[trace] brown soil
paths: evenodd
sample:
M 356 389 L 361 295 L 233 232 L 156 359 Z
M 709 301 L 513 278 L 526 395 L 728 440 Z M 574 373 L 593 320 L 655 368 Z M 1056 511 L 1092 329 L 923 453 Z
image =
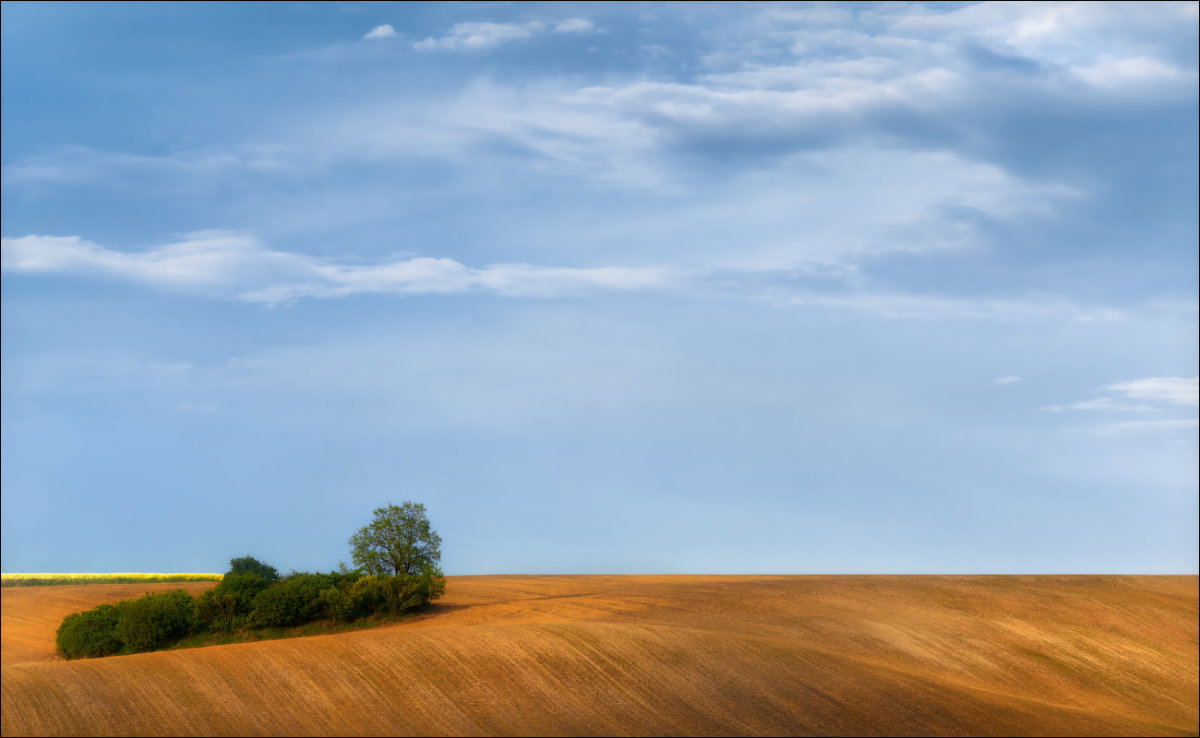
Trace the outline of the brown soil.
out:
M 1105 576 L 497 576 L 448 578 L 447 596 L 414 620 L 377 629 L 322 636 L 67 662 L 54 657 L 53 632 L 64 615 L 106 601 L 174 588 L 179 584 L 89 585 L 3 589 L 0 649 L 3 735 L 572 734 L 939 734 L 1197 735 L 1198 725 L 1200 582 L 1197 577 Z M 188 583 L 183 588 L 199 593 L 212 583 Z

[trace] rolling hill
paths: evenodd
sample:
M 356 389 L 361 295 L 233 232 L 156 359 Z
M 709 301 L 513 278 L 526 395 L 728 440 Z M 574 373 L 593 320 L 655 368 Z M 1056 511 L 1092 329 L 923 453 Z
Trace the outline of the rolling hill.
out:
M 1198 731 L 1198 577 L 1192 576 L 449 576 L 446 596 L 413 620 L 380 628 L 330 635 L 65 662 L 54 656 L 53 632 L 64 615 L 102 602 L 179 587 L 172 585 L 89 585 L 3 589 L 0 653 L 3 735 L 574 734 L 977 734 L 1195 735 Z M 183 587 L 196 594 L 212 584 L 194 583 Z

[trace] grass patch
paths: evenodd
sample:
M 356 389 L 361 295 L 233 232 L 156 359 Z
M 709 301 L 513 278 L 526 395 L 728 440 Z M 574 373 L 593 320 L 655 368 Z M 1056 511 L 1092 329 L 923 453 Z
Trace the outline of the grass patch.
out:
M 8 573 L 0 574 L 0 586 L 5 587 L 92 584 L 147 583 L 170 582 L 193 582 L 220 581 L 223 575 L 215 573 L 149 573 L 127 572 L 125 573 Z
M 402 622 L 415 616 L 421 608 L 416 611 L 409 611 L 396 616 L 382 615 L 375 615 L 346 623 L 339 623 L 332 621 L 316 621 L 290 627 L 278 627 L 254 629 L 242 628 L 230 633 L 202 633 L 185 638 L 164 650 L 171 650 L 233 644 L 340 633 L 368 629 L 384 625 Z

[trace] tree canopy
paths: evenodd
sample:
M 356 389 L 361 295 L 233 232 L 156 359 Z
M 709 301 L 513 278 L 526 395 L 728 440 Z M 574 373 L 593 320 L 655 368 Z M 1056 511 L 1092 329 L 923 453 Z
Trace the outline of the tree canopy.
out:
M 440 560 L 440 536 L 431 529 L 424 504 L 407 501 L 399 506 L 392 504 L 374 510 L 374 520 L 362 528 L 350 538 L 353 562 L 368 575 L 392 574 L 419 575 L 435 568 Z
M 227 574 L 251 574 L 259 576 L 268 582 L 273 582 L 279 580 L 280 576 L 276 568 L 249 556 L 230 559 L 230 567 Z

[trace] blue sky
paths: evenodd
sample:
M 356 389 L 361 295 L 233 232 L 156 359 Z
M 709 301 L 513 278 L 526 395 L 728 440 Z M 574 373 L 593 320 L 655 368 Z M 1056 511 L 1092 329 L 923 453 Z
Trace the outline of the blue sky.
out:
M 230 558 L 250 553 L 283 569 L 327 570 L 349 557 L 347 539 L 382 503 L 420 500 L 442 538 L 446 573 L 1196 572 L 1198 568 L 1198 4 L 263 4 L 3 4 L 2 15 L 2 564 L 4 571 L 222 571 Z

